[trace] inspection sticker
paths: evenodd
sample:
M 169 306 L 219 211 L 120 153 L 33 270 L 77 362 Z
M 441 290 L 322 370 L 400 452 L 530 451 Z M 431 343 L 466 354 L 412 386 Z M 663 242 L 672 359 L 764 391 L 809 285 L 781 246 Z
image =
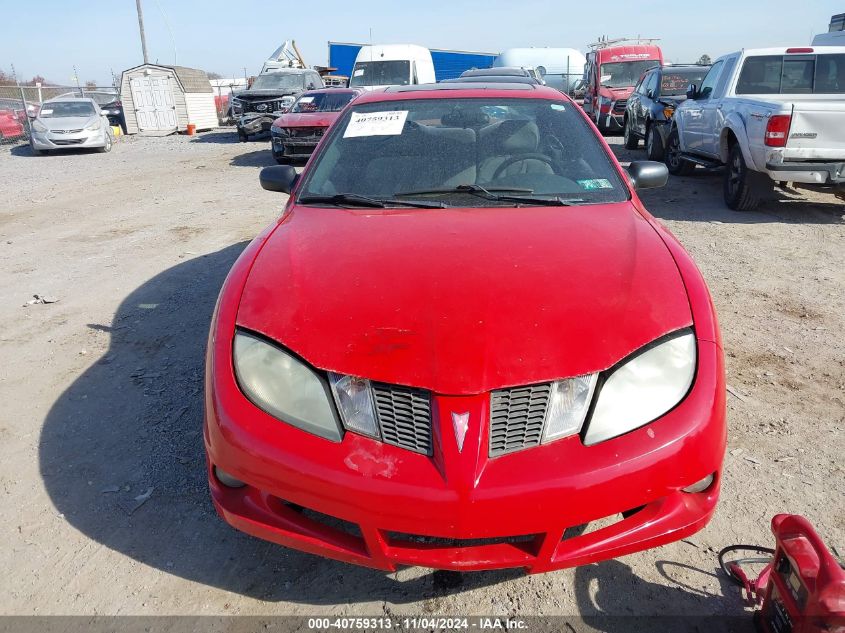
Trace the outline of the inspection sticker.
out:
M 309 103 L 313 102 L 315 97 L 313 96 L 304 96 L 299 98 L 300 103 Z
M 52 114 L 53 110 L 51 109 L 41 109 L 40 112 L 41 115 L 47 115 Z
M 392 135 L 401 135 L 407 116 L 409 111 L 385 111 L 381 112 L 363 113 L 353 112 L 344 133 L 344 137 L 358 137 Z
M 585 179 L 583 180 L 577 180 L 577 182 L 583 189 L 588 190 L 605 189 L 609 189 L 613 188 L 613 187 L 610 181 L 606 179 Z

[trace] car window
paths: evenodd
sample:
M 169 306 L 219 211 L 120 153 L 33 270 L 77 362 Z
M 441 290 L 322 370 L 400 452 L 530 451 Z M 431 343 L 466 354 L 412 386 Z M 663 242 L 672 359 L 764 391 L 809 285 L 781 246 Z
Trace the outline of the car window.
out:
M 305 84 L 305 75 L 302 73 L 276 72 L 270 72 L 257 76 L 250 89 L 253 90 L 295 90 L 303 88 Z
M 445 99 L 421 99 L 361 104 L 348 110 L 332 128 L 302 186 L 300 197 L 352 194 L 389 199 L 400 193 L 448 189 L 461 185 L 478 185 L 488 188 L 516 188 L 540 196 L 559 196 L 576 204 L 627 200 L 628 190 L 595 133 L 586 122 L 578 107 L 567 102 L 538 99 L 449 98 Z M 500 206 L 504 203 L 460 192 L 426 194 L 453 206 Z
M 699 89 L 699 99 L 709 99 L 715 86 L 724 63 L 722 59 L 715 63 L 704 78 Z
M 664 71 L 662 78 L 660 89 L 660 96 L 678 96 L 686 94 L 689 84 L 701 85 L 703 79 L 707 72 L 707 68 L 702 68 L 698 71 L 686 71 L 682 72 L 678 71 Z
M 94 116 L 96 113 L 94 106 L 88 102 L 83 101 L 81 102 L 47 102 L 42 105 L 39 117 L 44 118 L 84 117 Z
M 658 79 L 659 73 L 655 72 L 649 76 L 648 82 L 646 88 L 646 94 L 651 93 L 653 98 L 657 96 L 657 91 Z
M 375 86 L 408 85 L 410 81 L 410 60 L 394 60 L 392 61 L 380 61 L 358 62 L 354 66 L 349 86 Z
M 634 92 L 638 94 L 645 94 L 645 84 L 647 80 L 647 77 L 642 77 L 635 87 Z
M 328 93 L 307 94 L 300 96 L 290 109 L 291 113 L 306 113 L 337 112 L 341 110 L 351 101 L 355 94 L 350 92 L 332 92 Z
M 728 82 L 733 73 L 737 58 L 735 57 L 726 59 L 723 71 L 720 76 L 713 93 L 713 98 L 718 99 L 722 98 L 726 91 Z
M 600 69 L 600 81 L 601 85 L 612 88 L 619 87 L 633 86 L 642 73 L 649 69 L 659 65 L 659 60 L 640 60 L 634 61 L 602 63 Z
M 747 57 L 743 64 L 736 90 L 736 94 L 845 94 L 845 54 L 821 54 L 819 55 L 771 55 Z

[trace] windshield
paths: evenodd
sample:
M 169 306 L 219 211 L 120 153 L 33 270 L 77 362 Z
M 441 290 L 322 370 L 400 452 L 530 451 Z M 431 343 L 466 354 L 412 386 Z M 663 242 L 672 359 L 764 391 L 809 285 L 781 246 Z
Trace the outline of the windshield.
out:
M 355 94 L 350 92 L 339 92 L 335 93 L 321 93 L 301 96 L 293 105 L 289 111 L 293 113 L 313 113 L 336 112 L 341 110 L 351 101 Z
M 305 75 L 301 73 L 270 72 L 257 76 L 252 85 L 251 90 L 297 90 L 303 88 Z
M 676 96 L 685 95 L 689 84 L 701 85 L 701 81 L 709 69 L 708 67 L 702 67 L 701 71 L 671 72 L 664 72 L 661 81 L 660 96 Z
M 48 102 L 43 104 L 39 117 L 44 118 L 82 117 L 90 117 L 96 114 L 94 107 L 90 102 Z
M 629 193 L 603 147 L 574 104 L 538 99 L 462 99 L 450 98 L 381 102 L 353 106 L 333 127 L 299 193 L 299 198 L 359 195 L 388 201 L 407 193 L 405 200 L 433 200 L 451 206 L 517 206 L 478 191 L 478 186 L 501 195 L 510 191 L 522 197 L 559 198 L 569 204 L 624 201 Z
M 396 60 L 394 61 L 379 61 L 359 62 L 355 64 L 349 86 L 375 86 L 408 85 L 410 81 L 410 60 Z
M 602 86 L 614 88 L 632 87 L 635 86 L 644 72 L 649 69 L 659 65 L 659 60 L 637 60 L 639 61 L 604 63 L 600 66 L 600 82 Z

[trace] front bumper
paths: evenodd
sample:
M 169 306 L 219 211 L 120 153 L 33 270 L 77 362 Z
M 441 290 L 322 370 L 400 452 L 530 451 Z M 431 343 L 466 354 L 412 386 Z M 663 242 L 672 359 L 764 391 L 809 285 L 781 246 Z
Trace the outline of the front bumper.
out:
M 612 112 L 605 112 L 600 114 L 598 127 L 604 131 L 619 131 L 624 129 L 624 112 L 620 113 L 616 113 Z
M 80 132 L 71 134 L 58 134 L 54 132 L 41 132 L 33 131 L 31 136 L 30 141 L 34 149 L 39 150 L 50 150 L 84 148 L 100 148 L 106 145 L 105 133 L 101 130 L 95 131 L 88 131 L 84 130 Z
M 249 534 L 306 552 L 388 571 L 405 564 L 462 571 L 517 567 L 533 573 L 586 564 L 673 542 L 703 528 L 716 509 L 726 432 L 722 350 L 714 343 L 699 340 L 699 366 L 695 387 L 677 407 L 653 423 L 614 439 L 586 448 L 578 436 L 494 458 L 488 458 L 489 396 L 432 396 L 433 456 L 421 455 L 348 432 L 338 444 L 313 436 L 272 418 L 246 400 L 235 383 L 230 358 L 231 338 L 217 334 L 207 360 L 204 440 L 207 452 L 211 495 L 217 511 L 227 523 Z M 462 452 L 457 449 L 450 413 L 469 412 L 471 421 Z M 223 486 L 213 473 L 215 465 L 248 485 L 236 489 Z M 715 473 L 715 483 L 701 493 L 688 493 L 681 490 Z M 599 520 L 604 526 L 582 534 L 579 526 Z
M 245 134 L 250 135 L 269 131 L 273 123 L 281 113 L 268 113 L 264 114 L 248 113 L 239 117 L 237 121 L 237 129 Z
M 772 179 L 778 181 L 788 181 L 806 184 L 829 185 L 845 186 L 845 162 L 820 162 L 791 161 L 787 162 L 767 162 L 765 166 L 767 172 Z

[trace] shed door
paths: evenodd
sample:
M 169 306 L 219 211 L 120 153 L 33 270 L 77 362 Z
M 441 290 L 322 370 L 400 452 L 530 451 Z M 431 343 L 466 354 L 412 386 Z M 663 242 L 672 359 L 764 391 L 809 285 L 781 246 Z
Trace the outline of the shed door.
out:
M 151 131 L 167 132 L 177 130 L 177 119 L 174 101 L 170 83 L 170 76 L 145 76 L 130 79 L 130 84 L 138 126 L 140 132 Z

